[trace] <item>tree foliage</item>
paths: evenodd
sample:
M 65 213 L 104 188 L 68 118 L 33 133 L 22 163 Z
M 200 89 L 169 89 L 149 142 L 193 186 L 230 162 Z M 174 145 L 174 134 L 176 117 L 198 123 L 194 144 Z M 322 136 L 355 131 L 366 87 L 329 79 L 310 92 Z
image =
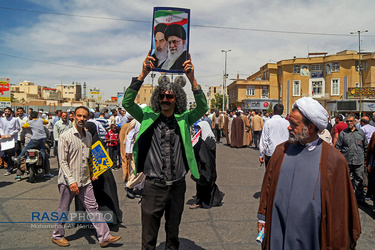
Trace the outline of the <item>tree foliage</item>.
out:
M 211 107 L 209 108 L 214 109 L 219 109 L 221 110 L 223 106 L 223 95 L 218 93 L 216 93 L 214 98 L 211 101 Z M 227 102 L 227 97 L 225 95 L 225 107 Z

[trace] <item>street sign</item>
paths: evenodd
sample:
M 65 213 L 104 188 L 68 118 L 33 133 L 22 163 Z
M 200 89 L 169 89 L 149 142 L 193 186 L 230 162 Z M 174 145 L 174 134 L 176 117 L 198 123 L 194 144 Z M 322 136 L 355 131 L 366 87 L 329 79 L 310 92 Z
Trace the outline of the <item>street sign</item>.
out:
M 91 150 L 91 156 L 89 160 L 89 165 L 93 176 L 97 177 L 113 166 L 113 163 L 111 159 L 108 155 L 104 147 L 100 141 L 98 141 L 92 145 Z
M 11 99 L 9 82 L 9 78 L 0 78 L 0 107 L 1 109 L 12 106 L 11 105 Z

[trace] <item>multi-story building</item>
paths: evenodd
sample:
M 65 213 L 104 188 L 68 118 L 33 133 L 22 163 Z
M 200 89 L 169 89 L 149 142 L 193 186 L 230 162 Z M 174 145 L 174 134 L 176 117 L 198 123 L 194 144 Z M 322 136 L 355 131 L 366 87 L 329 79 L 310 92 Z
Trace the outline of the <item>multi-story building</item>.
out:
M 33 82 L 29 81 L 23 81 L 25 82 L 20 82 L 19 85 L 11 85 L 11 94 L 12 92 L 14 98 L 18 100 L 20 102 L 28 102 L 32 99 L 41 99 L 42 97 L 42 87 L 34 84 Z
M 74 82 L 71 84 L 60 84 L 56 85 L 56 88 L 59 93 L 60 91 L 60 98 L 65 101 L 80 101 L 82 98 L 82 88 L 80 83 L 75 83 L 75 85 Z
M 145 104 L 149 105 L 153 91 L 154 87 L 150 84 L 143 84 L 138 92 L 137 96 L 135 100 L 135 103 L 140 104 Z
M 362 95 L 359 99 L 360 85 L 358 70 L 358 62 L 359 56 L 356 51 L 345 50 L 334 55 L 327 55 L 327 53 L 309 53 L 308 58 L 297 58 L 282 60 L 276 63 L 269 63 L 261 67 L 259 71 L 244 80 L 237 79 L 228 86 L 228 91 L 230 99 L 230 103 L 232 107 L 241 107 L 246 110 L 264 110 L 271 104 L 282 103 L 285 108 L 285 112 L 289 113 L 294 102 L 299 98 L 305 96 L 312 97 L 320 102 L 328 111 L 335 112 L 349 112 L 361 110 L 365 112 L 369 112 L 375 109 L 375 105 L 371 98 L 375 98 L 375 53 L 362 53 L 361 57 L 362 73 Z M 358 107 L 361 102 L 361 108 Z

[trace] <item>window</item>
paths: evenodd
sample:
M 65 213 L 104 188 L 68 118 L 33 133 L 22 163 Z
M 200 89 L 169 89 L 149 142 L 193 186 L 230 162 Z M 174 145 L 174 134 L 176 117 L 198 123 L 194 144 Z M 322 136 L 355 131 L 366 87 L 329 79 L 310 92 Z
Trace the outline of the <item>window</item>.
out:
M 312 81 L 312 95 L 322 95 L 323 93 L 322 85 L 322 81 Z
M 331 82 L 331 95 L 333 95 L 338 96 L 339 94 L 340 88 L 339 83 L 339 79 L 332 79 Z
M 368 69 L 368 62 L 367 61 L 363 61 L 363 65 L 362 63 L 363 67 L 363 71 L 367 71 Z
M 269 72 L 267 69 L 264 73 L 264 80 L 269 80 Z
M 359 83 L 355 83 L 355 87 L 360 87 Z
M 298 65 L 294 65 L 293 69 L 293 73 L 296 74 L 300 74 L 300 67 L 302 66 Z
M 323 71 L 324 67 L 323 68 L 323 64 L 312 64 L 311 67 L 311 71 Z
M 331 71 L 334 72 L 339 72 L 340 70 L 340 62 L 332 62 L 332 66 Z
M 300 96 L 301 88 L 300 84 L 300 80 L 294 80 L 293 83 L 293 96 Z
M 255 86 L 246 86 L 246 95 L 250 96 L 254 96 L 255 94 Z
M 268 98 L 268 94 L 269 90 L 268 92 L 268 86 L 262 86 L 262 97 L 260 98 Z

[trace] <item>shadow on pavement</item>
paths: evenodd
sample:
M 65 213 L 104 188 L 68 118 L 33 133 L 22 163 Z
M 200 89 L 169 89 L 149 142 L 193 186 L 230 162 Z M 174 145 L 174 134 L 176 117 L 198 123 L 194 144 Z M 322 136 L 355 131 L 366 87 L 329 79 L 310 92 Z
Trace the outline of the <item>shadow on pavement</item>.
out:
M 373 219 L 375 219 L 375 213 L 372 211 L 373 207 L 373 206 L 367 204 L 367 205 L 358 204 L 358 208 L 360 209 L 367 214 Z
M 179 249 L 181 250 L 190 249 L 199 250 L 203 250 L 205 249 L 197 245 L 192 241 L 188 239 L 183 238 L 179 238 L 180 244 Z M 166 249 L 165 246 L 165 242 L 161 242 L 159 246 L 156 247 L 156 250 L 162 250 Z
M 4 182 L 0 182 L 0 188 L 13 184 L 15 182 L 11 182 L 5 181 Z

